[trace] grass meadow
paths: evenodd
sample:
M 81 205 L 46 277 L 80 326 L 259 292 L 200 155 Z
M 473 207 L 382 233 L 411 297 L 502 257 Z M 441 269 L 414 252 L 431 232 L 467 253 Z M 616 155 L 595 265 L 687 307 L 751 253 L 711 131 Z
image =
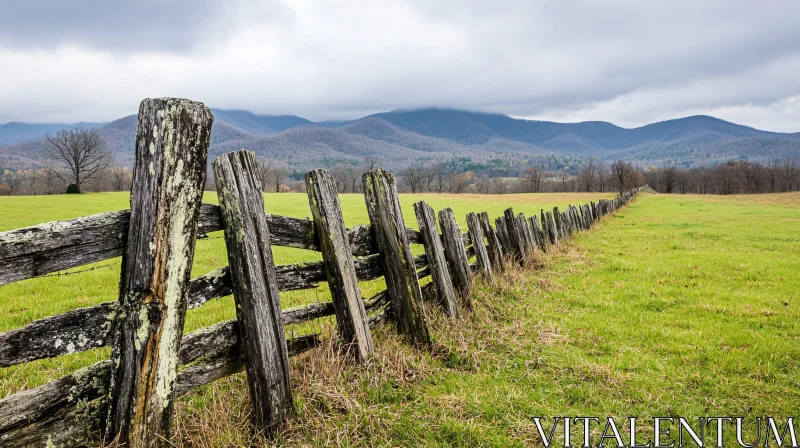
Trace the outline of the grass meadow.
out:
M 511 269 L 494 285 L 479 283 L 474 295 L 475 311 L 456 322 L 447 322 L 431 303 L 426 309 L 433 326 L 434 348 L 429 354 L 405 344 L 389 324 L 374 331 L 377 357 L 366 366 L 354 366 L 335 355 L 330 343 L 292 360 L 292 377 L 297 413 L 274 443 L 296 446 L 523 446 L 540 445 L 532 416 L 592 416 L 639 417 L 644 441 L 652 438 L 652 426 L 646 422 L 654 416 L 736 416 L 796 417 L 800 404 L 800 193 L 733 197 L 643 194 L 622 210 L 548 254 L 536 254 L 525 268 Z M 0 287 L 0 331 L 8 331 L 42 317 L 116 299 L 120 260 L 97 263 L 98 269 L 73 275 L 33 279 Z M 261 445 L 268 442 L 252 435 L 248 423 L 247 389 L 242 373 L 202 387 L 179 400 L 175 446 L 209 447 Z M 68 197 L 0 197 L 0 231 L 127 207 L 128 194 L 107 193 Z M 613 195 L 590 194 L 476 195 L 401 195 L 408 226 L 417 228 L 411 204 L 424 197 L 436 210 L 451 205 L 463 225 L 466 212 L 487 210 L 493 218 L 510 206 L 528 216 L 542 208 L 582 203 Z M 37 386 L 109 355 L 108 348 L 0 370 L 0 397 Z M 225 297 L 188 312 L 186 332 L 235 317 L 232 299 Z M 198 243 L 193 277 L 226 264 L 224 244 L 219 232 Z M 298 217 L 309 216 L 306 194 L 265 194 L 267 212 Z M 368 222 L 362 195 L 341 195 L 347 226 Z M 281 294 L 284 308 L 329 299 L 323 284 L 318 289 Z M 277 264 L 320 259 L 319 254 L 298 249 L 274 248 Z M 382 289 L 381 280 L 361 284 L 365 297 Z M 290 331 L 300 333 L 331 326 L 319 321 Z M 572 443 L 581 443 L 577 427 Z M 204 200 L 216 203 L 214 194 Z

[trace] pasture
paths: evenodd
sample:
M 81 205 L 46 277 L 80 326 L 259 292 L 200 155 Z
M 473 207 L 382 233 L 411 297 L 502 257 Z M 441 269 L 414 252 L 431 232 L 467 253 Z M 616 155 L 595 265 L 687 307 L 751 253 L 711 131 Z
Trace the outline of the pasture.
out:
M 663 416 L 735 415 L 789 417 L 800 411 L 800 346 L 800 193 L 733 197 L 647 194 L 556 250 L 537 257 L 526 269 L 511 270 L 496 287 L 480 284 L 473 297 L 475 312 L 452 324 L 430 313 L 436 341 L 434 350 L 427 354 L 402 343 L 389 325 L 375 331 L 377 358 L 365 368 L 339 362 L 328 345 L 292 360 L 297 416 L 277 441 L 288 444 L 509 446 L 537 444 L 538 436 L 530 417 L 566 415 Z M 20 327 L 36 319 L 117 298 L 119 259 L 94 265 L 97 269 L 70 275 L 32 279 L 0 287 L 0 332 Z M 178 406 L 179 446 L 235 446 L 261 442 L 248 437 L 246 384 L 241 374 L 201 388 L 182 398 Z M 0 231 L 128 207 L 128 193 L 108 193 L 77 196 L 0 197 Z M 529 215 L 548 208 L 614 196 L 606 193 L 484 196 L 480 195 L 400 195 L 408 227 L 417 228 L 411 204 L 423 198 L 435 209 L 451 206 L 463 227 L 466 212 L 487 210 L 493 219 L 509 207 Z M 0 397 L 38 385 L 109 356 L 107 348 L 0 369 Z M 219 232 L 198 241 L 193 278 L 226 264 L 225 248 Z M 235 317 L 232 298 L 224 298 L 189 312 L 185 332 Z M 302 218 L 309 215 L 306 194 L 265 194 L 267 212 Z M 340 196 L 347 226 L 368 223 L 363 195 Z M 281 294 L 283 308 L 326 299 L 326 285 L 317 289 Z M 274 248 L 276 264 L 318 260 L 319 253 L 292 248 Z M 379 280 L 361 284 L 365 297 L 382 288 Z M 206 194 L 205 202 L 217 202 L 214 194 Z M 287 329 L 302 334 L 305 328 Z

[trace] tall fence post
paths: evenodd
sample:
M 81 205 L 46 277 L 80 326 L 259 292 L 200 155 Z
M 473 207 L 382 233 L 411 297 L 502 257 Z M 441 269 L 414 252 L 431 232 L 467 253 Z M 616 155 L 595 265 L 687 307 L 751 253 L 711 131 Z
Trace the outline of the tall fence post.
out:
M 178 367 L 178 356 L 187 305 L 187 289 L 193 261 L 198 217 L 205 181 L 207 154 L 213 117 L 209 109 L 201 103 L 180 99 L 161 98 L 143 100 L 139 108 L 129 227 L 126 249 L 123 254 L 119 295 L 119 314 L 115 323 L 110 369 L 110 397 L 106 426 L 106 438 L 131 447 L 168 446 L 172 421 L 173 395 Z
M 305 181 L 315 227 L 324 261 L 336 317 L 338 329 L 344 344 L 355 349 L 355 356 L 359 362 L 365 362 L 375 354 L 372 340 L 350 245 L 334 180 L 327 170 L 317 169 L 306 173 Z
M 413 204 L 425 250 L 437 300 L 447 316 L 455 319 L 459 315 L 453 288 L 453 283 L 447 265 L 442 245 L 442 240 L 438 232 L 438 228 L 435 214 L 432 208 L 424 201 Z
M 270 245 L 270 238 L 255 153 L 242 150 L 222 155 L 214 161 L 213 168 L 224 227 L 224 231 L 241 345 L 244 358 L 250 397 L 253 408 L 253 424 L 269 433 L 279 430 L 292 410 L 292 394 L 289 375 L 288 352 L 281 311 L 277 275 Z
M 454 285 L 464 306 L 471 310 L 472 306 L 471 296 L 473 288 L 473 280 L 462 237 L 460 227 L 456 222 L 454 212 L 449 206 L 439 211 L 439 223 L 441 228 L 445 252 L 445 258 L 447 259 Z
M 504 272 L 505 269 L 501 244 L 494 229 L 492 228 L 488 213 L 484 211 L 480 213 L 479 218 L 482 229 L 488 243 L 488 249 L 491 261 L 492 268 L 497 272 Z
M 485 278 L 491 282 L 493 282 L 494 278 L 492 270 L 492 265 L 487 251 L 487 247 L 484 241 L 484 236 L 478 216 L 474 213 L 468 213 L 466 217 L 470 238 L 475 249 L 476 260 L 480 271 Z
M 388 292 L 397 321 L 399 331 L 409 336 L 415 343 L 427 346 L 431 344 L 418 277 L 410 247 L 396 188 L 394 176 L 386 170 L 374 169 L 362 175 L 365 199 L 374 237 L 378 246 Z

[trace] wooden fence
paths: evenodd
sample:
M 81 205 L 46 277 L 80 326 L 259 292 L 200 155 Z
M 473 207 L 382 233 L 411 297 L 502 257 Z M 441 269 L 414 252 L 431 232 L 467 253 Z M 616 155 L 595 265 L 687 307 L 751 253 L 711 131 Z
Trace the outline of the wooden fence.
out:
M 453 318 L 472 308 L 471 293 L 477 273 L 491 281 L 509 262 L 522 263 L 534 251 L 544 251 L 626 204 L 638 191 L 627 192 L 614 199 L 549 211 L 528 218 L 509 209 L 492 226 L 487 212 L 466 215 L 468 231 L 463 234 L 450 207 L 436 213 L 423 201 L 413 205 L 420 232 L 405 227 L 393 174 L 379 169 L 364 173 L 362 180 L 371 225 L 346 228 L 333 180 L 326 170 L 312 170 L 305 177 L 313 221 L 266 214 L 253 153 L 244 150 L 220 156 L 212 165 L 221 205 L 201 204 L 212 115 L 202 103 L 173 99 L 149 99 L 141 102 L 130 209 L 55 222 L 0 233 L 0 285 L 122 256 L 119 300 L 48 317 L 0 335 L 0 368 L 111 345 L 111 359 L 0 400 L 0 446 L 82 446 L 102 440 L 139 447 L 168 445 L 174 399 L 194 388 L 246 370 L 255 425 L 269 432 L 278 430 L 291 413 L 292 403 L 288 359 L 320 344 L 319 333 L 287 338 L 284 326 L 335 315 L 340 345 L 355 362 L 366 362 L 375 352 L 370 329 L 388 321 L 422 349 L 431 343 L 422 296 L 432 297 L 446 315 Z M 229 265 L 190 280 L 196 235 L 224 229 Z M 186 310 L 233 293 L 238 318 L 182 335 Z M 328 282 L 332 301 L 281 310 L 278 292 L 317 287 L 318 282 Z M 321 251 L 324 261 L 275 266 L 270 246 L 284 246 Z M 363 299 L 358 283 L 384 276 L 387 289 Z M 410 244 L 422 244 L 426 254 L 413 257 Z M 420 279 L 430 276 L 431 282 L 420 288 Z

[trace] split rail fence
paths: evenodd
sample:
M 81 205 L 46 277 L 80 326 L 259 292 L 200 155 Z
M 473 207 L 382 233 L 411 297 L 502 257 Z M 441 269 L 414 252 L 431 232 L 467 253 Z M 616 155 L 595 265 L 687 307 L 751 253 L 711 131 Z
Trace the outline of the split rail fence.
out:
M 346 229 L 333 179 L 326 170 L 314 170 L 305 175 L 312 220 L 266 214 L 253 152 L 243 150 L 221 156 L 212 163 L 220 205 L 201 204 L 212 115 L 203 104 L 182 99 L 145 99 L 140 106 L 130 210 L 111 212 L 0 233 L 0 285 L 122 256 L 119 300 L 48 317 L 0 335 L 0 368 L 111 345 L 112 357 L 46 384 L 0 399 L 0 446 L 82 446 L 104 440 L 137 447 L 168 445 L 174 399 L 196 387 L 241 371 L 246 371 L 255 425 L 268 432 L 277 431 L 293 411 L 288 359 L 320 344 L 319 333 L 287 338 L 284 326 L 335 315 L 339 345 L 359 363 L 368 360 L 375 353 L 370 329 L 390 321 L 418 347 L 428 346 L 431 342 L 422 296 L 433 298 L 446 315 L 453 318 L 472 308 L 471 294 L 476 274 L 490 281 L 510 262 L 523 263 L 533 251 L 544 251 L 626 204 L 639 190 L 606 200 L 549 211 L 528 218 L 509 209 L 492 224 L 487 212 L 466 215 L 468 231 L 463 233 L 450 207 L 435 212 L 424 200 L 413 205 L 420 231 L 406 228 L 392 173 L 377 168 L 362 176 L 370 224 Z M 229 265 L 190 280 L 196 235 L 224 229 Z M 182 335 L 186 310 L 232 293 L 238 318 Z M 319 282 L 328 282 L 332 301 L 281 310 L 278 293 L 317 287 Z M 270 246 L 283 246 L 321 251 L 324 261 L 275 266 Z M 387 289 L 363 299 L 358 283 L 384 276 Z M 413 257 L 410 244 L 423 244 L 425 254 Z M 420 279 L 430 276 L 432 281 L 420 288 Z

